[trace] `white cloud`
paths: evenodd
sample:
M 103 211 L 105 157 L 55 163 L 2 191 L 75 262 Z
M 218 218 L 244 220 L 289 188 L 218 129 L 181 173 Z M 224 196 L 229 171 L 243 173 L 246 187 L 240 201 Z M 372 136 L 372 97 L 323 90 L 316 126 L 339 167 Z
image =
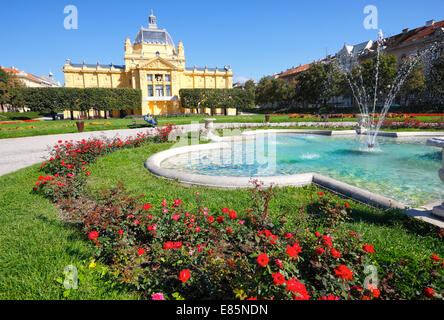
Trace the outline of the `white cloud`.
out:
M 251 80 L 251 78 L 240 75 L 241 76 L 235 76 L 233 80 L 234 83 L 238 82 L 243 83 L 244 83 L 249 80 Z

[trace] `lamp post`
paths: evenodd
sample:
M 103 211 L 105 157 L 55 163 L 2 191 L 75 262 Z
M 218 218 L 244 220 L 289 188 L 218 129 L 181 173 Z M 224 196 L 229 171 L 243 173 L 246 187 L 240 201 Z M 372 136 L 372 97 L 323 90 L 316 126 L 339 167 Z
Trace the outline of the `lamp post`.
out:
M 444 138 L 432 138 L 427 141 L 427 145 L 437 147 L 442 149 L 443 154 L 442 167 L 439 171 L 439 176 L 443 183 L 444 183 Z M 434 207 L 432 213 L 437 216 L 444 217 L 444 201 L 440 206 Z

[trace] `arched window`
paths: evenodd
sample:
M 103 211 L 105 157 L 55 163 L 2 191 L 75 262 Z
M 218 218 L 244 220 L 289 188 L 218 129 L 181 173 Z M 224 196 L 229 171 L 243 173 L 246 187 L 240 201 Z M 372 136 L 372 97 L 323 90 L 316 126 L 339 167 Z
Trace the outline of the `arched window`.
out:
M 156 52 L 156 56 L 159 57 L 160 56 L 160 52 Z

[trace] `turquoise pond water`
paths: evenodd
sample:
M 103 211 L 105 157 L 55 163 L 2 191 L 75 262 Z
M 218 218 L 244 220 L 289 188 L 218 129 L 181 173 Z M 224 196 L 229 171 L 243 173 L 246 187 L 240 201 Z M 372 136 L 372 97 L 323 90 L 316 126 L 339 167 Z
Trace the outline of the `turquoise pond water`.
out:
M 190 173 L 218 176 L 230 176 L 251 177 L 287 175 L 312 172 L 316 172 L 344 182 L 391 198 L 412 206 L 444 199 L 444 185 L 438 177 L 438 171 L 441 167 L 442 155 L 441 148 L 426 146 L 426 138 L 400 138 L 378 137 L 376 149 L 371 152 L 366 149 L 365 137 L 355 136 L 332 137 L 328 136 L 304 134 L 282 134 L 257 136 L 256 140 L 232 142 L 229 149 L 217 149 L 181 154 L 167 159 L 162 163 L 162 167 Z

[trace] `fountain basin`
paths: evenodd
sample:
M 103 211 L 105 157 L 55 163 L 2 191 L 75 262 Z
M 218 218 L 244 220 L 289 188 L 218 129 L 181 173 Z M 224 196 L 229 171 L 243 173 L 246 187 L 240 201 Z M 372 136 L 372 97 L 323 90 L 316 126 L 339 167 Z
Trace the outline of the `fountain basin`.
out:
M 442 155 L 443 153 L 442 159 L 443 157 L 442 163 L 442 167 L 438 172 L 438 174 L 442 182 L 444 183 L 444 138 L 440 138 L 436 137 L 431 139 L 427 141 L 427 145 L 439 148 L 442 148 Z M 437 216 L 442 217 L 444 217 L 444 202 L 439 206 L 437 206 L 433 208 L 432 213 Z
M 426 137 L 393 138 L 380 137 L 375 151 L 371 152 L 365 147 L 366 138 L 349 132 L 327 131 L 317 132 L 313 130 L 309 134 L 303 130 L 264 130 L 270 133 L 276 133 L 275 140 L 264 138 L 262 150 L 257 136 L 265 132 L 245 132 L 243 136 L 234 138 L 222 138 L 222 142 L 171 149 L 152 156 L 146 163 L 147 168 L 155 174 L 180 181 L 184 183 L 224 188 L 242 188 L 249 187 L 251 178 L 256 178 L 267 183 L 275 183 L 280 186 L 291 185 L 298 186 L 314 183 L 330 188 L 315 178 L 316 174 L 373 194 L 367 198 L 372 198 L 376 195 L 386 199 L 380 202 L 382 207 L 394 202 L 405 206 L 418 206 L 425 203 L 435 202 L 444 197 L 444 191 L 436 173 L 440 166 L 441 154 L 438 149 L 425 146 Z M 339 193 L 344 193 L 344 188 Z

